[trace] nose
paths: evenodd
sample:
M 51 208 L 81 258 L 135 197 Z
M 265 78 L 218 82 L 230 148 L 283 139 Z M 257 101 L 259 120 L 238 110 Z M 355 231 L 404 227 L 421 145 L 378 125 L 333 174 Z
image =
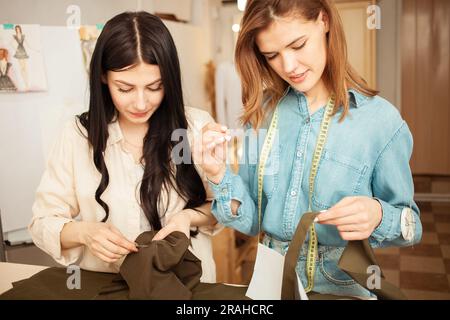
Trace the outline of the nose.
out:
M 295 55 L 288 53 L 287 53 L 283 55 L 282 56 L 283 70 L 286 74 L 290 74 L 294 72 L 297 69 L 298 63 L 295 57 Z
M 145 94 L 143 90 L 138 90 L 137 94 L 137 98 L 135 106 L 138 111 L 145 111 L 147 103 L 146 104 L 146 99 Z

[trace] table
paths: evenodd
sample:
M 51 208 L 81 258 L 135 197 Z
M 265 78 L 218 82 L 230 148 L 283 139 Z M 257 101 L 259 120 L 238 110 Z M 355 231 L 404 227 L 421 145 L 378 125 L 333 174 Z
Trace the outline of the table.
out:
M 12 263 L 0 262 L 0 294 L 1 294 L 12 288 L 12 283 L 21 280 L 28 278 L 37 273 L 49 267 L 47 266 L 42 266 Z

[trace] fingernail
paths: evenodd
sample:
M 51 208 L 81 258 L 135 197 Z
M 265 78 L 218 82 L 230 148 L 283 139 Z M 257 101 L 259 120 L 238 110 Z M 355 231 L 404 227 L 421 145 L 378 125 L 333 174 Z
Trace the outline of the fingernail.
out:
M 227 127 L 225 126 L 223 126 L 221 127 L 222 131 L 226 131 L 227 129 Z
M 319 222 L 319 221 L 318 217 L 316 217 L 313 222 L 315 223 Z

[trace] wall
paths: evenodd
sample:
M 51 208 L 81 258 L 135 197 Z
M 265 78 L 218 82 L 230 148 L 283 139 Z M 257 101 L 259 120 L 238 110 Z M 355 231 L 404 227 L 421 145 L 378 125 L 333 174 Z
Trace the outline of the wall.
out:
M 376 70 L 377 74 L 377 88 L 382 96 L 391 102 L 399 109 L 401 109 L 401 62 L 400 58 L 401 48 L 400 29 L 402 0 L 379 0 L 377 3 L 381 10 L 381 29 L 377 31 L 377 66 Z
M 402 66 L 402 113 L 409 126 L 414 138 L 414 149 L 411 161 L 411 167 L 414 174 L 450 176 L 450 82 L 450 0 L 404 0 L 402 16 Z

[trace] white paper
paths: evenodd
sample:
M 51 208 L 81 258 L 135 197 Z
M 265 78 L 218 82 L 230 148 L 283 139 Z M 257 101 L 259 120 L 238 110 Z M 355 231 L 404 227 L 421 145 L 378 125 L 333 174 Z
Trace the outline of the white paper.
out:
M 253 275 L 246 293 L 246 296 L 254 300 L 281 300 L 281 293 L 284 263 L 284 256 L 272 249 L 271 249 L 264 245 L 258 243 L 257 253 Z

